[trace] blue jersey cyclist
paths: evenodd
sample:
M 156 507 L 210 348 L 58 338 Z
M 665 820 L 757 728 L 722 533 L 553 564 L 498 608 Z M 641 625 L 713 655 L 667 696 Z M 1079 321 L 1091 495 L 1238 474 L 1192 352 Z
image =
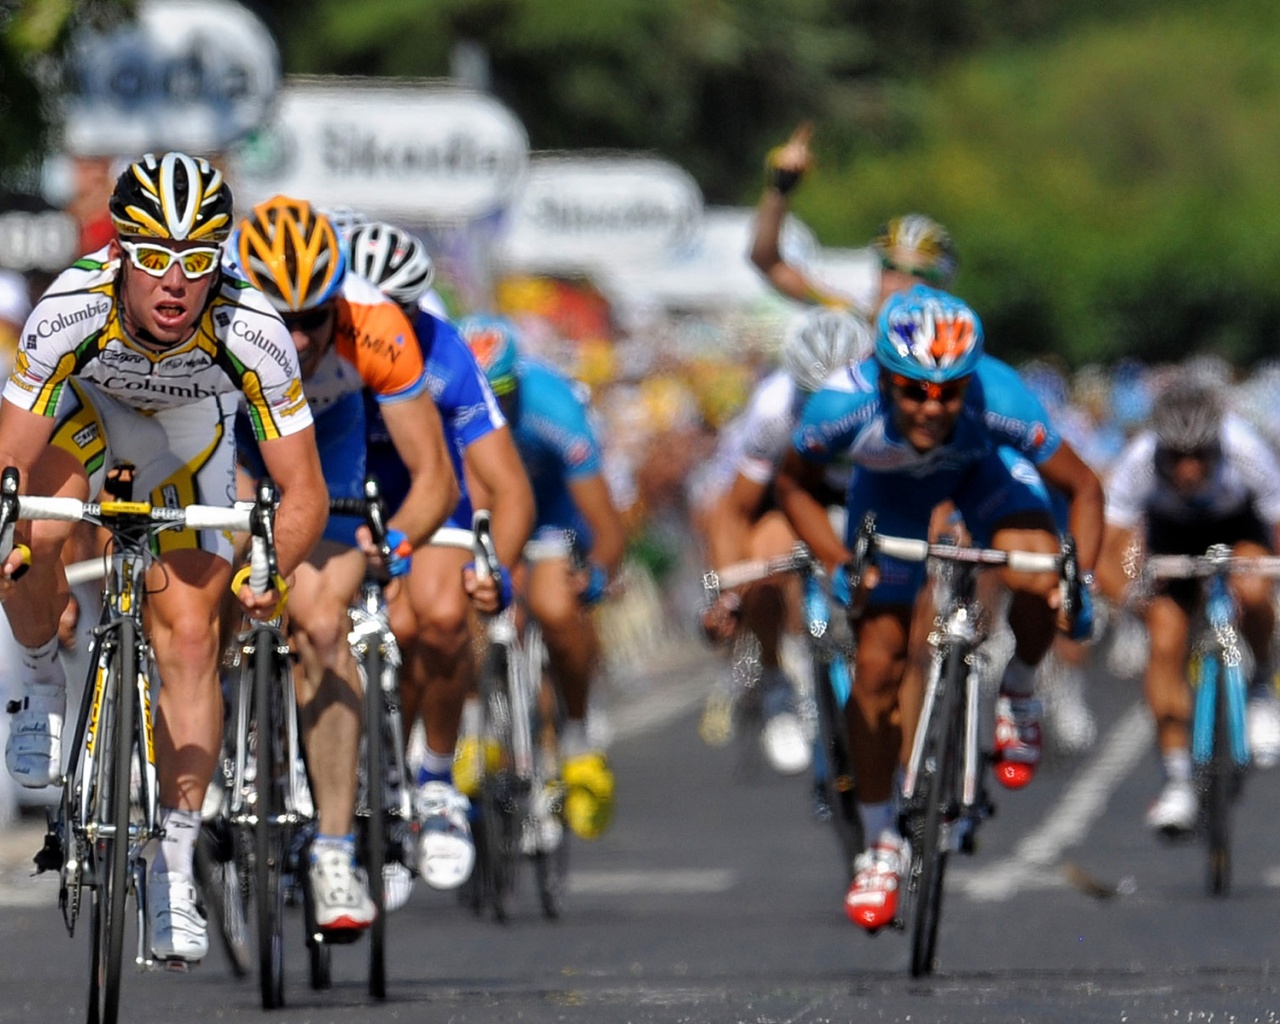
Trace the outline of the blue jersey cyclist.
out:
M 794 448 L 778 477 L 778 498 L 800 536 L 830 568 L 851 558 L 847 544 L 866 511 L 874 510 L 880 532 L 925 539 L 934 507 L 953 501 L 977 543 L 1001 548 L 1053 553 L 1060 544 L 1045 482 L 1067 494 L 1083 568 L 1092 567 L 1100 540 L 1102 498 L 1097 478 L 1058 437 L 1040 405 L 1010 367 L 983 353 L 982 324 L 961 299 L 921 284 L 888 299 L 878 316 L 874 357 L 836 375 L 807 404 L 793 438 Z M 872 932 L 893 921 L 897 910 L 897 890 L 910 861 L 909 845 L 896 826 L 895 779 L 903 738 L 915 725 L 898 718 L 898 693 L 907 656 L 911 606 L 924 579 L 924 565 L 881 558 L 877 582 L 855 627 L 858 639 L 853 699 L 845 706 L 868 849 L 856 859 L 845 910 L 853 921 Z M 1057 575 L 1004 572 L 1004 583 L 1012 593 L 1009 617 L 1016 650 L 1005 671 L 996 705 L 995 769 L 998 780 L 1012 789 L 1028 783 L 1040 754 L 1039 706 L 1032 693 L 1035 667 L 1049 648 L 1059 624 Z M 856 466 L 847 499 L 849 539 L 837 538 L 815 493 L 825 464 L 840 456 Z
M 600 655 L 599 640 L 588 608 L 600 599 L 620 564 L 625 544 L 625 531 L 603 475 L 601 454 L 583 397 L 570 381 L 540 362 L 519 358 L 513 323 L 500 317 L 467 317 L 458 325 L 502 404 L 533 489 L 536 507 L 535 538 L 570 535 L 588 562 L 583 570 L 574 570 L 567 550 L 564 557 L 536 561 L 530 567 L 525 593 L 531 614 L 542 627 L 554 676 L 564 699 L 567 723 L 561 737 L 561 779 L 565 787 L 565 814 L 572 829 L 583 838 L 596 838 L 608 824 L 612 812 L 614 780 L 604 752 L 591 746 L 586 727 L 588 689 Z
M 421 718 L 427 742 L 415 802 L 421 828 L 418 869 L 428 884 L 436 889 L 453 889 L 467 880 L 476 859 L 467 817 L 475 778 L 454 777 L 454 760 L 464 703 L 475 679 L 471 628 L 471 605 L 484 612 L 495 612 L 510 599 L 511 582 L 506 567 L 516 565 L 533 526 L 534 500 L 511 432 L 485 376 L 463 338 L 449 322 L 419 307 L 431 289 L 432 265 L 421 240 L 392 224 L 368 222 L 354 226 L 349 236 L 351 267 L 379 287 L 413 322 L 427 387 L 439 410 L 461 494 L 447 524 L 470 530 L 473 506 L 490 509 L 496 551 L 503 567 L 498 580 L 479 581 L 469 566 L 470 552 L 426 543 L 414 551 L 406 585 L 393 596 L 390 607 L 392 623 L 404 653 L 402 704 L 407 724 Z M 372 393 L 365 391 L 369 470 L 378 478 L 390 509 L 398 509 L 406 496 L 409 477 Z M 388 895 L 407 894 L 407 888 L 391 885 Z

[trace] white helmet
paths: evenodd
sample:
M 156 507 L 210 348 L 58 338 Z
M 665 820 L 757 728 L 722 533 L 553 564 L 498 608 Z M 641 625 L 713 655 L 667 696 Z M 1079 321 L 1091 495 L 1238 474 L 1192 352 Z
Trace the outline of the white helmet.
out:
M 373 282 L 386 296 L 402 306 L 415 305 L 428 290 L 434 277 L 434 266 L 423 241 L 408 232 L 384 222 L 371 222 L 354 226 L 348 238 L 351 268 L 357 274 Z
M 848 312 L 825 308 L 819 308 L 801 313 L 790 324 L 781 352 L 781 364 L 798 387 L 805 392 L 816 392 L 832 372 L 870 354 L 873 344 L 872 334 L 865 323 Z

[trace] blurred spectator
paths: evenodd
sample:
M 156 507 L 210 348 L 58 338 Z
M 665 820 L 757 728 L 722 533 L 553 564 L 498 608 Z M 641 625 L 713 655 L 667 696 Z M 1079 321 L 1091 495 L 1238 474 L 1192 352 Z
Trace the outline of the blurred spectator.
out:
M 11 367 L 22 328 L 32 308 L 28 292 L 28 284 L 23 276 L 13 271 L 0 269 L 0 367 L 6 376 Z

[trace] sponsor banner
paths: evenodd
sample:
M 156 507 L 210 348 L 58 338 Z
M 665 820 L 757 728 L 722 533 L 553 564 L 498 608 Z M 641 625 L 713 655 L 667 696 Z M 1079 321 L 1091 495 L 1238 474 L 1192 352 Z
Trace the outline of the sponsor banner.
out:
M 349 207 L 373 217 L 420 225 L 460 223 L 484 216 L 507 205 L 515 191 L 528 160 L 528 140 L 523 126 L 511 111 L 488 95 L 437 84 L 378 84 L 362 79 L 289 79 L 281 91 L 276 119 L 233 153 L 232 168 L 238 204 L 243 208 L 279 193 L 306 199 L 322 208 Z
M 75 258 L 79 244 L 79 227 L 73 218 L 61 211 L 32 211 L 14 210 L 0 214 L 0 268 L 26 273 L 32 271 L 56 272 L 62 270 Z
M 75 155 L 136 155 L 149 150 L 178 149 L 202 153 L 221 151 L 264 122 L 280 81 L 280 60 L 276 45 L 265 25 L 244 7 L 227 0 L 139 0 L 136 20 L 104 34 L 86 30 L 74 40 L 70 62 L 71 89 L 65 101 L 64 149 Z
M 534 160 L 510 215 L 508 230 L 499 240 L 498 262 L 513 270 L 545 272 L 591 270 L 600 266 L 660 262 L 699 239 L 703 207 L 701 192 L 691 176 L 677 166 L 659 159 L 613 156 L 553 157 Z

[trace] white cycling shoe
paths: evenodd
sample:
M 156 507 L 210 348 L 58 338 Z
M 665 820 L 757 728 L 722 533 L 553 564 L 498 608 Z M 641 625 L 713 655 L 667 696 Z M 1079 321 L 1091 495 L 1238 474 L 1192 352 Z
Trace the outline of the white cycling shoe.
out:
M 1171 781 L 1166 782 L 1160 794 L 1147 811 L 1145 822 L 1149 828 L 1169 838 L 1175 838 L 1187 835 L 1196 829 L 1199 809 L 1199 800 L 1194 784 L 1189 781 Z
M 207 921 L 199 905 L 196 888 L 191 878 L 176 873 L 154 873 L 149 876 L 147 886 L 147 908 L 150 922 L 151 952 L 158 960 L 196 962 L 202 960 L 208 953 Z
M 1253 687 L 1247 705 L 1247 724 L 1248 738 L 1253 764 L 1262 769 L 1274 767 L 1280 760 L 1280 702 L 1269 686 Z
M 470 876 L 475 862 L 475 849 L 468 820 L 470 801 L 446 781 L 427 782 L 419 789 L 417 799 L 420 828 L 418 866 L 420 873 L 430 887 L 439 890 L 453 890 L 464 884 Z
M 25 788 L 41 788 L 57 783 L 61 777 L 61 758 L 62 732 L 67 702 L 65 685 L 27 684 L 24 688 L 24 697 L 7 705 L 11 715 L 10 730 L 5 749 L 6 767 L 12 778 Z

